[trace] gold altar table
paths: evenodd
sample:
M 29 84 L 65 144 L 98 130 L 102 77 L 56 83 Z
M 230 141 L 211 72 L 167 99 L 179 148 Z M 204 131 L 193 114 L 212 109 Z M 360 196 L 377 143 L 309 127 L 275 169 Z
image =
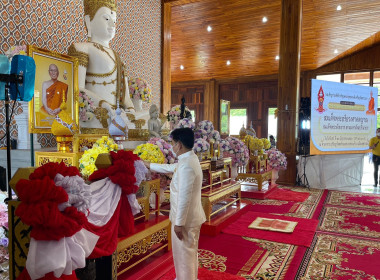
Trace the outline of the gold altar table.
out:
M 144 223 L 136 226 L 136 233 L 123 239 L 119 239 L 117 247 L 117 277 L 136 265 L 162 250 L 171 250 L 171 223 L 167 216 L 160 216 Z
M 160 205 L 159 201 L 160 193 L 160 179 L 157 179 L 149 181 L 145 181 L 141 183 L 137 196 L 137 200 L 142 208 L 142 214 L 135 216 L 135 221 L 144 217 L 144 221 L 135 225 L 135 233 L 124 238 L 119 238 L 116 252 L 117 272 L 117 276 L 119 276 L 156 253 L 166 249 L 171 251 L 171 223 L 167 216 L 160 216 Z M 155 195 L 155 208 L 150 209 L 149 200 L 150 196 L 153 192 Z
M 225 186 L 207 193 L 202 193 L 202 205 L 205 212 L 207 222 L 210 221 L 213 215 L 214 215 L 225 209 L 235 203 L 240 205 L 241 197 L 241 188 L 240 183 L 236 182 Z M 213 210 L 213 206 L 222 201 L 228 201 L 223 207 Z
M 252 184 L 257 184 L 258 188 L 258 191 L 261 191 L 264 182 L 268 181 L 269 184 L 271 184 L 272 174 L 272 170 L 268 170 L 260 173 L 238 173 L 238 176 L 236 177 L 236 181 L 249 183 Z
M 35 154 L 36 162 L 36 166 L 39 167 L 47 163 L 52 162 L 56 162 L 58 163 L 63 162 L 68 166 L 74 166 L 78 168 L 79 168 L 79 160 L 82 154 L 83 153 L 73 152 L 68 152 L 46 151 L 36 151 Z
M 207 160 L 200 161 L 201 168 L 203 172 L 203 178 L 201 198 L 202 202 L 202 206 L 206 215 L 207 222 L 210 221 L 214 215 L 225 209 L 233 204 L 240 204 L 241 198 L 241 188 L 240 183 L 233 181 L 232 182 L 231 173 L 232 158 L 224 158 L 214 162 Z M 165 190 L 165 204 L 160 211 L 168 213 L 170 210 L 170 190 Z M 227 202 L 223 206 L 217 209 L 213 210 L 213 206 L 223 201 Z

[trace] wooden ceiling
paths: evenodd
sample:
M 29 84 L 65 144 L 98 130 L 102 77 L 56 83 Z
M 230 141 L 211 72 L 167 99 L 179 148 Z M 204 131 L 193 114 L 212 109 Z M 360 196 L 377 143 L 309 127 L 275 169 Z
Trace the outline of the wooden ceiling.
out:
M 279 53 L 281 4 L 281 0 L 205 0 L 201 1 L 189 0 L 166 0 L 172 3 L 171 38 L 171 74 L 172 82 L 188 81 L 210 79 L 222 79 L 249 76 L 270 75 L 278 73 L 279 62 L 275 58 Z M 312 70 L 353 51 L 375 43 L 380 40 L 380 0 L 304 0 L 303 4 L 302 23 L 301 71 Z M 269 20 L 265 23 L 261 22 L 264 15 Z M 208 24 L 212 27 L 212 32 L 207 31 Z M 230 66 L 225 65 L 227 60 L 231 61 Z M 342 6 L 341 10 L 337 11 L 338 4 Z M 184 70 L 180 70 L 180 65 L 184 65 Z

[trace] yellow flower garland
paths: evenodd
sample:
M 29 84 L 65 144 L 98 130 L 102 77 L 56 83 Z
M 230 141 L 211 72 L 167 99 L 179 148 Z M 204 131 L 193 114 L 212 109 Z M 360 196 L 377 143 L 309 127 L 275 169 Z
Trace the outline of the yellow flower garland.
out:
M 153 163 L 157 163 L 161 164 L 165 162 L 165 158 L 159 147 L 153 144 L 147 143 L 146 144 L 142 144 L 136 147 L 136 149 L 132 152 L 137 155 L 143 160 Z
M 248 136 L 245 136 L 244 141 L 246 145 L 249 149 L 251 151 L 259 151 L 263 149 L 264 145 L 262 140 L 254 137 L 250 135 L 246 135 Z
M 265 147 L 262 147 L 266 150 L 270 148 L 271 146 L 271 145 L 270 141 L 266 138 L 262 138 L 261 141 L 262 139 L 263 145 Z
M 79 168 L 82 175 L 86 176 L 90 176 L 93 172 L 97 170 L 97 168 L 95 165 L 96 160 L 99 154 L 104 153 L 108 153 L 111 151 L 117 151 L 118 149 L 118 145 L 113 141 L 114 140 L 107 137 L 109 136 L 103 136 L 102 138 L 98 139 L 91 149 L 84 151 L 84 153 L 80 159 L 79 162 Z

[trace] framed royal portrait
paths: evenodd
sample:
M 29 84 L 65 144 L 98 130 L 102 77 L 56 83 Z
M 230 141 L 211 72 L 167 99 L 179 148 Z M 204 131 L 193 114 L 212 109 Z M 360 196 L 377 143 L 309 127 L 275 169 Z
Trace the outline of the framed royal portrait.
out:
M 78 101 L 79 97 L 78 76 L 78 62 L 77 58 L 44 49 L 31 45 L 27 49 L 28 55 L 35 60 L 36 71 L 34 97 L 29 104 L 29 133 L 51 133 L 51 126 L 57 114 L 61 111 L 62 103 L 66 102 L 66 109 L 78 127 L 79 125 L 79 105 Z
M 220 99 L 220 134 L 223 135 L 227 135 L 228 137 L 230 130 L 230 101 Z

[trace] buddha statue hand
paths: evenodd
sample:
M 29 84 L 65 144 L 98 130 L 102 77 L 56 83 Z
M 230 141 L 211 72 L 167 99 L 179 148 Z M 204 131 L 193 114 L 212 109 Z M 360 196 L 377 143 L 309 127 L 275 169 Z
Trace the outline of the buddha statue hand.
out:
M 104 108 L 108 111 L 109 118 L 114 118 L 116 116 L 115 109 L 107 102 L 100 102 L 99 105 L 99 107 Z
M 154 137 L 161 138 L 161 135 L 159 133 L 152 130 L 149 130 L 149 133 L 151 138 Z

